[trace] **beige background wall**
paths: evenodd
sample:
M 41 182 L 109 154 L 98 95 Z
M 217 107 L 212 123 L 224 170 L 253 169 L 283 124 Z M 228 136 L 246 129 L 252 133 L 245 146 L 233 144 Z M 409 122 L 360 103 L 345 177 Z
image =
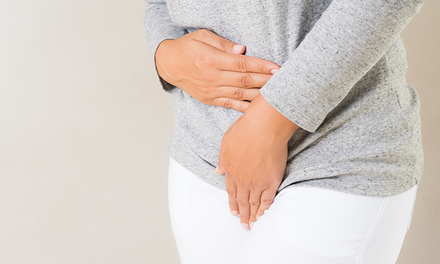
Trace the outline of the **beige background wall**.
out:
M 0 264 L 42 263 L 46 264 L 179 263 L 168 220 L 166 189 L 166 179 L 168 159 L 166 147 L 172 131 L 171 97 L 160 90 L 143 32 L 142 20 L 145 3 L 141 1 L 111 0 L 77 1 L 41 0 L 37 1 L 0 1 Z M 440 30 L 440 1 L 430 0 L 419 15 L 404 32 L 410 68 L 407 80 L 419 91 L 422 103 L 423 135 L 426 157 L 426 171 L 420 186 L 412 224 L 398 263 L 440 263 L 440 214 L 439 210 L 440 136 Z

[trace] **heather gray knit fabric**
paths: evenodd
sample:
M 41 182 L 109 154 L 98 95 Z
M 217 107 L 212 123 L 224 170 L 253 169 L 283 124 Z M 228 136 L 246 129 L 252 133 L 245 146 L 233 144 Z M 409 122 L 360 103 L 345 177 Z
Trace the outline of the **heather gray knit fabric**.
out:
M 153 53 L 162 40 L 179 38 L 186 33 L 202 28 L 208 29 L 223 37 L 246 46 L 246 55 L 262 58 L 281 65 L 280 69 L 261 90 L 263 97 L 280 112 L 300 127 L 289 142 L 289 152 L 285 178 L 279 189 L 289 186 L 313 186 L 357 194 L 377 196 L 394 195 L 408 190 L 420 181 L 423 165 L 418 94 L 404 79 L 407 68 L 404 48 L 400 33 L 421 7 L 425 0 L 273 0 L 269 1 L 255 0 L 170 0 L 166 1 L 150 0 L 146 8 L 145 25 L 148 42 Z M 205 181 L 225 190 L 224 177 L 215 174 L 222 136 L 242 113 L 234 110 L 202 104 L 180 89 L 161 80 L 164 89 L 174 94 L 175 129 L 169 148 L 171 157 Z

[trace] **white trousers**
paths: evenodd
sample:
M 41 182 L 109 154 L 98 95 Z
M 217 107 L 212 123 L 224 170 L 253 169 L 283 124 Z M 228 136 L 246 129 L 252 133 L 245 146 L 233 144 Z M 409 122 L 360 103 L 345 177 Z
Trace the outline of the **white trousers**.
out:
M 242 229 L 238 217 L 232 216 L 229 209 L 227 192 L 205 183 L 171 158 L 169 173 L 169 204 L 172 227 L 182 264 L 273 264 L 337 264 L 391 264 L 396 262 L 406 233 L 409 227 L 416 194 L 417 186 L 404 193 L 389 197 L 375 197 L 356 195 L 318 188 L 304 187 L 291 187 L 280 192 L 271 206 L 255 224 L 251 230 Z

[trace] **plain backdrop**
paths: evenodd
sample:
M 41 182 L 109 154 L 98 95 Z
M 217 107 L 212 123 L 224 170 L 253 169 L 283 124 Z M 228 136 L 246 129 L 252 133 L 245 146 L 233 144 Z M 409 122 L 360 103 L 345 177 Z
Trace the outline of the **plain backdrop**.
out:
M 87 0 L 65 1 L 55 0 L 23 1 L 2 1 L 0 3 L 0 264 L 82 264 L 97 263 L 101 264 L 179 263 L 168 217 L 166 186 L 168 160 L 167 147 L 173 128 L 172 97 L 161 90 L 153 67 L 152 58 L 145 39 L 142 21 L 145 2 L 141 0 Z M 422 104 L 423 137 L 425 153 L 425 170 L 415 207 L 412 225 L 397 263 L 440 263 L 440 191 L 440 136 L 440 1 L 430 0 L 403 33 L 408 55 L 409 68 L 407 79 L 419 92 Z

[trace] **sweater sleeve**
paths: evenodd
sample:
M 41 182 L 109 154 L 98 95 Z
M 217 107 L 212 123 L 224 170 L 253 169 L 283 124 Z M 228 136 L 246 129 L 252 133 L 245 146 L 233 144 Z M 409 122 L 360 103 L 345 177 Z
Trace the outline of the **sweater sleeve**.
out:
M 313 27 L 298 47 L 294 50 L 278 72 L 262 87 L 261 92 L 264 98 L 282 114 L 302 128 L 310 132 L 315 131 L 323 121 L 328 113 L 340 103 L 357 81 L 371 69 L 389 48 L 412 18 L 417 14 L 425 0 L 334 0 Z
M 171 20 L 167 7 L 166 0 L 147 0 L 148 3 L 145 9 L 145 13 L 144 22 L 145 32 L 148 44 L 151 51 L 155 57 L 156 52 L 157 48 L 162 41 L 168 39 L 176 39 L 182 37 L 186 32 L 183 28 L 176 26 Z M 159 79 L 164 90 L 168 92 L 175 92 L 178 88 L 164 80 L 158 75 Z

